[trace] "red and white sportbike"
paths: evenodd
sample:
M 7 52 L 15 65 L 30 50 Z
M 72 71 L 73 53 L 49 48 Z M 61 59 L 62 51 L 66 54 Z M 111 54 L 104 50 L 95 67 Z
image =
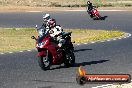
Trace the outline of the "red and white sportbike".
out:
M 73 45 L 71 41 L 71 32 L 66 33 L 62 34 L 62 36 L 66 41 L 64 45 L 63 44 L 63 48 L 59 48 L 52 38 L 51 38 L 49 34 L 42 35 L 44 36 L 40 38 L 40 37 L 37 38 L 33 36 L 31 38 L 36 40 L 36 47 L 38 51 L 38 59 L 39 67 L 40 65 L 41 69 L 46 70 L 50 69 L 50 66 L 53 65 L 59 65 L 64 63 L 65 66 L 70 67 L 68 66 L 73 66 L 75 62 L 74 49 Z
M 98 10 L 94 7 L 93 8 L 91 11 L 87 11 L 91 18 L 93 18 L 93 20 L 102 20 L 102 17 L 100 15 Z
M 93 19 L 101 19 L 101 17 L 97 9 L 95 8 L 93 8 L 91 12 L 93 16 Z

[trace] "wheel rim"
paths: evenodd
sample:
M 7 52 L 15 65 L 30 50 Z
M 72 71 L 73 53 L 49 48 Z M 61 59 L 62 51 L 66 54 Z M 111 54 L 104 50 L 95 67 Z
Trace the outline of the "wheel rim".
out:
M 47 67 L 48 67 L 50 63 L 48 56 L 48 49 L 46 52 L 46 57 L 43 57 L 43 62 L 46 68 Z
M 43 62 L 46 68 L 47 67 L 48 67 L 50 62 L 49 61 L 47 57 L 43 57 Z
M 69 54 L 67 57 L 67 59 L 71 65 L 72 62 L 72 58 Z

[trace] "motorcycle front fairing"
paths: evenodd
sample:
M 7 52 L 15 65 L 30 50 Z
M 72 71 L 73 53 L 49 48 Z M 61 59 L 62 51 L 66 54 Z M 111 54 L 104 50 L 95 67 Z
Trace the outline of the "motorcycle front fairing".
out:
M 44 58 L 47 54 L 46 55 L 46 50 L 47 50 L 51 53 L 53 61 L 52 63 L 54 64 L 55 63 L 59 60 L 56 59 L 59 59 L 57 55 L 58 55 L 55 47 L 52 43 L 51 45 L 50 38 L 48 37 L 46 38 L 45 38 L 41 41 L 43 42 L 38 43 L 36 47 L 37 48 L 39 53 L 38 52 L 38 56 L 44 56 Z
M 96 15 L 100 13 L 96 10 L 98 9 L 93 9 L 92 12 L 93 15 Z
M 38 51 L 38 56 L 46 56 L 46 49 L 44 48 L 42 48 L 42 43 L 39 44 L 38 43 L 36 47 Z

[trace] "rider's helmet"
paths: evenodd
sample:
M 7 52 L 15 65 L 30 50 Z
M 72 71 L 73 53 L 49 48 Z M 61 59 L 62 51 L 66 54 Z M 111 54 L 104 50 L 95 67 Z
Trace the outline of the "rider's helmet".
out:
M 43 17 L 44 22 L 45 21 L 48 21 L 50 18 L 50 14 L 45 14 Z
M 50 19 L 48 22 L 50 28 L 57 26 L 56 25 L 56 20 L 54 19 Z
M 87 5 L 91 3 L 90 1 L 87 1 Z

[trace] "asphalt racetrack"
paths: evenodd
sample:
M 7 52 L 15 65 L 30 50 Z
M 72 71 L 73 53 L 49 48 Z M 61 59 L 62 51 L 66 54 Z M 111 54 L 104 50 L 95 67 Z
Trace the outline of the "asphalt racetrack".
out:
M 77 46 L 75 46 L 75 51 L 76 63 L 74 67 L 66 68 L 64 68 L 62 64 L 62 66 L 57 65 L 52 67 L 51 70 L 45 71 L 41 70 L 37 62 L 37 52 L 36 50 L 21 52 L 10 53 L 0 54 L 0 88 L 89 88 L 97 86 L 103 84 L 87 84 L 83 86 L 78 85 L 76 82 L 76 75 L 77 69 L 80 65 L 84 67 L 85 68 L 87 73 L 94 74 L 102 73 L 100 74 L 114 73 L 121 74 L 119 73 L 130 74 L 132 75 L 132 39 L 130 36 L 129 38 L 112 41 L 96 43 L 92 44 L 84 44 Z M 122 31 L 129 32 L 127 33 L 132 33 L 132 12 L 125 11 L 121 12 L 122 11 L 114 12 L 101 12 L 99 13 L 103 16 L 108 16 L 105 20 L 101 20 L 101 21 L 98 20 L 94 21 L 88 16 L 86 12 L 67 12 L 64 11 L 60 12 L 49 12 L 53 18 L 57 19 L 57 23 L 63 26 L 63 28 L 89 28 L 104 29 L 108 30 L 115 29 L 119 29 Z M 47 12 L 39 12 L 33 13 L 25 12 L 23 13 L 0 13 L 0 27 L 34 27 L 36 24 L 41 25 L 42 21 L 42 15 Z M 0 41 L 3 42 L 5 41 Z

